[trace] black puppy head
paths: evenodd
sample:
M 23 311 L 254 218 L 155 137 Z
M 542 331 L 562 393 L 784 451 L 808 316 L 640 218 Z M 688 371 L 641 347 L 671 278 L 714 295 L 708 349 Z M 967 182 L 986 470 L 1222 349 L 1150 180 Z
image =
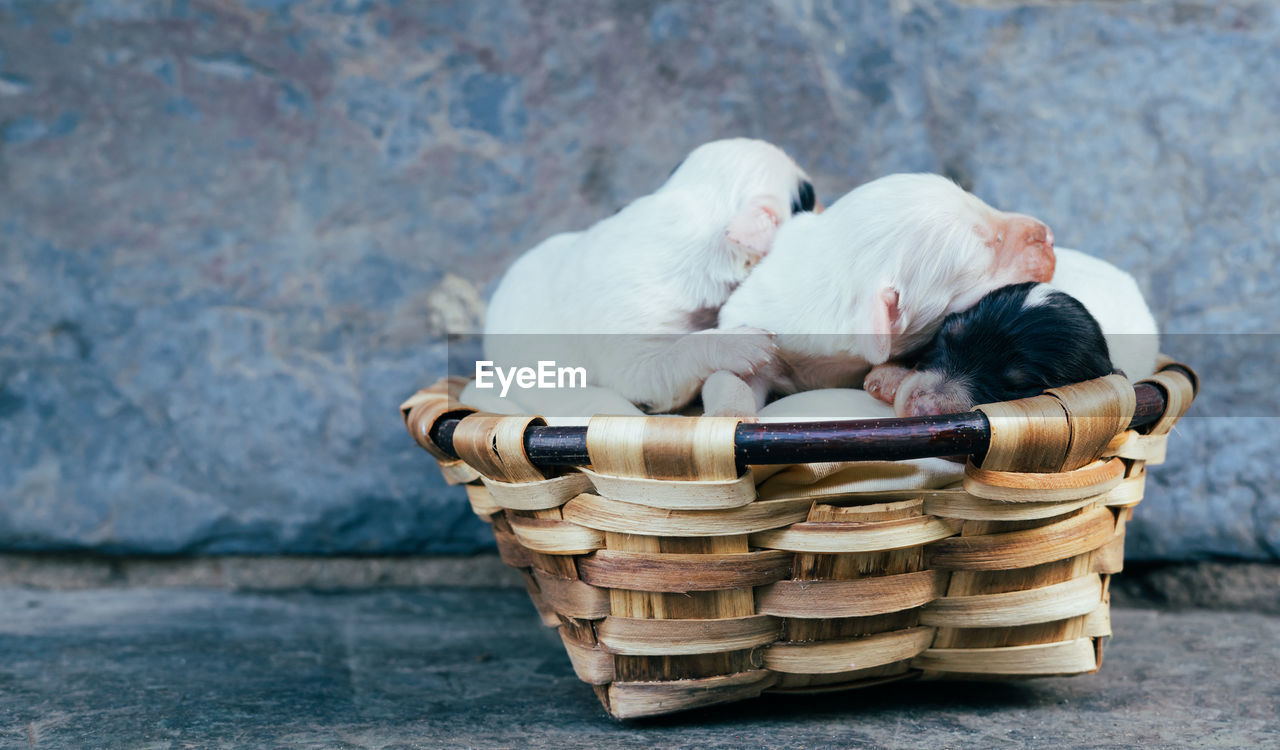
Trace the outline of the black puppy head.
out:
M 946 317 L 936 337 L 898 391 L 895 408 L 902 415 L 937 414 L 967 411 L 977 404 L 1010 400 L 1038 395 L 1045 390 L 1114 373 L 1105 337 L 1096 321 L 1079 301 L 1068 295 L 1032 282 L 999 288 L 982 298 L 973 308 Z

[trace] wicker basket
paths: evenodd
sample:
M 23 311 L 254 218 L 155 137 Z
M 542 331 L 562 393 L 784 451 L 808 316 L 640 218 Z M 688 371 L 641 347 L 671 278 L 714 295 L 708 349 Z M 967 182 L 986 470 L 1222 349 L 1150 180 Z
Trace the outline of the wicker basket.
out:
M 585 429 L 585 456 L 558 459 L 559 467 L 531 456 L 530 446 L 572 444 L 573 428 L 544 428 L 539 417 L 480 414 L 454 400 L 462 383 L 445 380 L 407 400 L 401 410 L 414 439 L 437 459 L 448 482 L 464 485 L 475 513 L 491 524 L 503 561 L 520 571 L 545 625 L 557 628 L 578 677 L 593 686 L 609 714 L 621 718 L 663 714 L 775 692 L 828 691 L 909 679 L 1003 679 L 1094 672 L 1101 664 L 1103 639 L 1110 635 L 1108 581 L 1122 566 L 1125 524 L 1143 493 L 1146 465 L 1163 461 L 1166 436 L 1195 396 L 1195 375 L 1168 360 L 1159 374 L 1135 388 L 1118 375 L 1050 391 L 1034 398 L 983 406 L 967 416 L 981 446 L 966 468 L 962 489 L 864 493 L 798 490 L 759 497 L 753 468 L 744 467 L 739 419 L 597 417 Z M 841 441 L 823 440 L 804 461 L 817 477 L 830 470 Z M 932 445 L 913 454 L 956 452 L 933 428 Z

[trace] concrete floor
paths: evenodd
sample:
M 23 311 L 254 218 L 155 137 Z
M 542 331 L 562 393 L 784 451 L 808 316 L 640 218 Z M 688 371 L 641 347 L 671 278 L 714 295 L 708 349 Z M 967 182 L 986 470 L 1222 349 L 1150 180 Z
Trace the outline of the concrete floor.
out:
M 249 592 L 185 588 L 114 588 L 55 591 L 0 587 L 0 748 L 338 747 L 349 748 L 464 747 L 918 747 L 1279 746 L 1280 740 L 1280 617 L 1261 613 L 1116 609 L 1105 667 L 1095 676 L 1004 684 L 961 685 L 905 683 L 870 691 L 816 696 L 773 697 L 657 720 L 619 724 L 604 715 L 590 689 L 576 680 L 555 634 L 540 626 L 523 592 L 497 588 L 434 588 L 353 593 Z

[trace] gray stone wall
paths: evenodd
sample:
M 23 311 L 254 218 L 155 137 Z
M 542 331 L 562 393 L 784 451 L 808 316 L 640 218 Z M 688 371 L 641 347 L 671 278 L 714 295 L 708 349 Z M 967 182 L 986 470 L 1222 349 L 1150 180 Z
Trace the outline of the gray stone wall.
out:
M 808 168 L 825 200 L 890 171 L 937 171 L 954 177 L 993 204 L 1045 218 L 1063 245 L 1091 250 L 1135 272 L 1166 329 L 1191 335 L 1173 338 L 1166 349 L 1202 369 L 1206 393 L 1172 442 L 1169 465 L 1154 470 L 1129 540 L 1135 558 L 1280 558 L 1280 511 L 1274 371 L 1262 336 L 1280 320 L 1275 271 L 1280 222 L 1280 13 L 1263 3 L 775 2 L 771 3 L 523 2 L 18 2 L 0 2 L 0 550 L 80 549 L 112 553 L 466 553 L 489 545 L 488 532 L 402 431 L 395 405 L 445 369 L 444 331 L 475 328 L 492 282 L 515 255 L 549 234 L 586 225 L 657 185 L 690 147 L 717 137 L 746 134 L 780 143 Z

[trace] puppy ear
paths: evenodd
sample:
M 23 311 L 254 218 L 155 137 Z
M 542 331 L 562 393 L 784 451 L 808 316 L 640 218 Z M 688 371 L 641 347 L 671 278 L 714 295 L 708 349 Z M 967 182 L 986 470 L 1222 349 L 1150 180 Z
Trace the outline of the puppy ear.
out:
M 893 340 L 900 314 L 899 303 L 899 293 L 894 287 L 887 285 L 879 289 L 871 301 L 871 339 L 867 359 L 871 365 L 881 365 L 891 357 Z
M 745 250 L 751 260 L 757 260 L 764 256 L 771 248 L 777 228 L 781 222 L 785 209 L 775 197 L 768 195 L 757 195 L 747 201 L 743 207 L 731 220 L 726 230 L 726 235 L 728 239 Z

